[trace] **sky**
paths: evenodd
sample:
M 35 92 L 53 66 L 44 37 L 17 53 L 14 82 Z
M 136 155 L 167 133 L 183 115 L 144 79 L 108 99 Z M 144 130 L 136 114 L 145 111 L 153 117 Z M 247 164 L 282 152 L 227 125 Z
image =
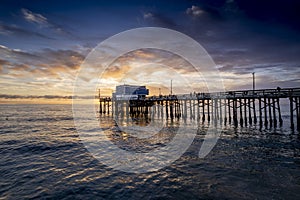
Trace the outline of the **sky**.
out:
M 215 66 L 223 80 L 225 90 L 252 89 L 252 71 L 256 76 L 256 88 L 300 87 L 300 2 L 296 0 L 190 0 L 183 1 L 169 0 L 161 1 L 157 0 L 133 1 L 88 1 L 68 0 L 64 1 L 20 0 L 1 0 L 0 10 L 0 103 L 69 103 L 72 97 L 76 78 L 86 58 L 98 44 L 121 32 L 136 28 L 147 27 L 159 27 L 171 29 L 185 34 L 201 44 L 214 61 Z M 193 72 L 189 70 L 189 63 L 175 55 L 170 53 L 153 49 L 140 49 L 122 56 L 109 66 L 101 78 L 99 88 L 103 88 L 103 95 L 109 95 L 117 84 L 129 84 L 134 83 L 147 85 L 153 94 L 157 94 L 159 87 L 165 95 L 170 89 L 168 84 L 170 79 L 174 79 L 175 91 L 179 93 L 188 92 L 179 88 L 185 82 L 175 78 L 179 76 L 184 77 L 193 77 Z M 198 92 L 205 91 L 205 84 L 199 79 L 197 84 L 192 88 Z M 90 98 L 83 92 L 81 99 Z M 159 77 L 152 80 L 151 76 Z M 86 81 L 91 82 L 86 75 Z

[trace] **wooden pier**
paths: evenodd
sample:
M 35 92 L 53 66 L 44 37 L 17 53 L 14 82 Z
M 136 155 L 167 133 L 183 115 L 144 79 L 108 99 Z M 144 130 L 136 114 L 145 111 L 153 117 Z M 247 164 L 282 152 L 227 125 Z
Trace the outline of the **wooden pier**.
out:
M 259 124 L 260 126 L 273 127 L 282 126 L 283 123 L 280 100 L 285 99 L 289 99 L 289 115 L 291 128 L 300 130 L 300 88 L 279 88 L 275 89 L 247 90 L 222 92 L 216 93 L 195 93 L 175 95 L 169 95 L 151 96 L 143 98 L 131 100 L 120 100 L 109 97 L 101 97 L 99 92 L 99 110 L 100 114 L 110 114 L 110 112 L 116 117 L 128 118 L 131 117 L 144 117 L 149 118 L 154 117 L 170 119 L 182 118 L 184 120 L 190 119 L 204 122 L 207 121 L 219 122 L 222 124 L 232 124 L 236 126 L 246 126 L 254 124 Z

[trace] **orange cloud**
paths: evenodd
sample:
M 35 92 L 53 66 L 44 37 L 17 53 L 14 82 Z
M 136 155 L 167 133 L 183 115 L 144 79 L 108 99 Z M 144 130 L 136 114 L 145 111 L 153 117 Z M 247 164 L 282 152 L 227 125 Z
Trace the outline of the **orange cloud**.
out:
M 131 69 L 131 67 L 127 65 L 123 66 L 111 65 L 113 66 L 109 66 L 102 75 L 102 78 L 114 78 L 119 79 L 123 77 L 126 73 L 127 72 Z

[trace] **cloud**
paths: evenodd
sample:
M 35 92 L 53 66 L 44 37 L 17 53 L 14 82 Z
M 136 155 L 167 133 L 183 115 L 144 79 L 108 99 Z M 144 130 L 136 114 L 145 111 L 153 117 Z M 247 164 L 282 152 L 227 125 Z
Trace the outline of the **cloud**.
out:
M 78 70 L 80 66 L 82 61 L 84 60 L 85 56 L 75 51 L 71 50 L 60 50 L 44 49 L 38 52 L 27 52 L 18 50 L 10 49 L 4 46 L 0 45 L 0 54 L 2 55 L 3 59 L 0 60 L 0 65 L 2 68 L 2 73 L 6 71 L 6 75 L 19 77 L 22 76 L 37 77 L 36 75 L 48 77 L 59 78 L 62 73 L 69 74 L 74 74 Z
M 40 14 L 31 12 L 30 10 L 23 8 L 22 7 L 21 11 L 25 19 L 29 22 L 38 23 L 36 24 L 44 25 L 48 24 L 47 19 L 47 18 Z
M 191 8 L 187 8 L 186 13 L 186 14 L 190 15 L 194 17 L 198 17 L 202 15 L 204 12 L 200 7 L 196 6 L 193 5 Z
M 145 12 L 143 15 L 144 20 L 151 23 L 152 24 L 156 24 L 154 25 L 164 27 L 171 28 L 175 28 L 177 26 L 176 22 L 172 19 L 160 13 L 150 12 Z
M 32 31 L 22 28 L 19 27 L 15 25 L 7 25 L 0 22 L 0 34 L 5 35 L 11 35 L 19 37 L 37 37 L 45 39 L 53 39 L 53 38 L 37 32 Z
M 0 66 L 3 67 L 4 65 L 8 65 L 10 63 L 8 61 L 1 59 L 0 60 Z M 1 48 L 1 44 L 0 46 Z
M 53 66 L 64 66 L 72 70 L 77 70 L 79 67 L 82 61 L 84 60 L 85 56 L 75 51 L 71 50 L 59 50 L 45 49 L 41 52 L 37 53 L 37 55 L 44 58 L 47 62 Z
M 111 65 L 111 67 L 110 65 L 102 75 L 102 78 L 114 78 L 119 79 L 123 77 L 131 68 L 130 66 L 124 65 L 123 66 Z
M 97 95 L 93 96 L 72 96 L 54 95 L 14 95 L 4 94 L 0 94 L 0 99 L 73 99 L 71 98 L 80 99 L 91 99 L 98 98 L 98 96 Z
M 153 18 L 153 14 L 149 12 L 143 14 L 144 19 L 149 19 Z
M 0 65 L 0 73 L 4 72 L 3 71 L 3 66 Z
M 30 66 L 25 64 L 18 64 L 14 66 L 14 70 L 18 71 L 29 70 L 30 68 Z
M 65 29 L 65 28 L 58 24 L 53 22 L 44 16 L 38 13 L 35 13 L 27 9 L 23 8 L 21 10 L 23 17 L 26 21 L 37 24 L 43 27 L 48 28 L 61 35 L 64 35 L 69 37 L 73 39 L 78 37 L 75 36 L 70 32 L 66 30 Z
M 114 79 L 113 85 L 117 82 L 123 81 L 124 78 L 128 79 L 124 82 L 133 81 L 138 81 L 143 79 L 143 81 L 151 81 L 156 82 L 161 81 L 165 81 L 166 77 L 172 75 L 179 74 L 183 76 L 194 75 L 198 73 L 196 69 L 189 63 L 183 58 L 177 55 L 167 51 L 156 49 L 147 48 L 149 49 L 141 49 L 133 51 L 123 55 L 114 61 L 106 70 L 102 77 L 102 78 L 107 79 Z
M 35 60 L 39 58 L 38 56 L 33 53 L 31 53 L 24 51 L 17 50 L 11 49 L 5 46 L 1 45 L 0 46 L 0 53 L 3 59 L 10 59 L 10 62 L 14 60 L 18 60 L 22 63 L 26 62 L 28 60 Z
M 299 84 L 299 79 L 295 78 L 295 74 L 300 74 L 299 62 L 295 52 L 299 52 L 299 49 L 290 47 L 288 52 L 286 52 L 286 48 L 281 48 L 278 45 L 278 49 L 268 48 L 264 47 L 265 43 L 257 43 L 251 42 L 253 45 L 242 46 L 232 45 L 217 46 L 211 54 L 217 64 L 221 76 L 223 76 L 226 88 L 236 89 L 241 88 L 246 89 L 251 88 L 251 73 L 256 72 L 258 77 L 268 76 L 267 82 L 264 82 L 263 78 L 257 80 L 257 83 L 262 87 L 275 87 L 277 81 L 280 86 L 283 87 L 294 84 L 295 85 Z M 130 52 L 118 58 L 107 70 L 105 78 L 112 78 L 116 80 L 113 84 L 124 81 L 129 83 L 133 82 L 145 81 L 149 84 L 160 82 L 156 78 L 159 77 L 161 82 L 173 76 L 169 73 L 173 71 L 188 79 L 192 79 L 195 71 L 193 67 L 183 59 L 178 56 L 166 51 L 153 49 L 149 48 L 150 49 L 141 49 Z M 231 44 L 231 41 L 225 41 L 229 44 Z M 199 83 L 199 79 L 194 81 Z M 125 68 L 125 66 L 130 66 L 129 68 Z M 257 37 L 253 39 L 257 41 Z M 205 71 L 201 71 L 201 73 L 205 73 Z M 284 80 L 280 76 L 285 77 Z M 212 77 L 210 81 L 214 79 L 214 77 Z M 278 56 L 279 53 L 283 56 Z M 284 81 L 289 82 L 289 84 L 284 82 Z M 150 78 L 157 77 L 154 79 Z
M 224 83 L 227 89 L 244 89 L 251 88 L 252 72 L 256 72 L 256 83 L 259 88 L 274 88 L 278 86 L 283 87 L 294 87 L 300 84 L 300 80 L 299 75 L 300 71 L 299 64 L 277 63 L 256 62 L 255 64 L 247 64 L 237 65 L 229 63 L 229 64 L 220 65 L 219 69 L 223 77 Z

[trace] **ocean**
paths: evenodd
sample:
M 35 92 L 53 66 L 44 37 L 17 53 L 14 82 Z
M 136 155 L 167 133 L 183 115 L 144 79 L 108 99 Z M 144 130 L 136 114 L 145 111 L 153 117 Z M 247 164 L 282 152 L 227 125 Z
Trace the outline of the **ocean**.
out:
M 185 153 L 172 163 L 156 171 L 141 173 L 134 173 L 116 170 L 111 166 L 107 166 L 89 152 L 78 133 L 73 120 L 72 105 L 0 105 L 1 114 L 0 119 L 1 126 L 0 131 L 0 199 L 190 199 L 300 199 L 300 134 L 296 131 L 289 129 L 288 112 L 283 111 L 284 126 L 275 128 L 260 128 L 256 126 L 236 127 L 229 125 L 222 127 L 221 135 L 211 152 L 205 158 L 199 158 L 198 153 L 203 141 L 203 133 L 209 125 L 205 123 L 198 126 L 197 133 L 192 143 Z M 97 116 L 100 125 L 106 126 L 105 133 L 116 145 L 125 150 L 145 152 L 159 148 L 173 139 L 177 122 L 171 123 L 163 130 L 164 134 L 159 134 L 152 140 L 145 142 L 146 139 L 136 141 L 129 136 L 120 135 L 120 131 L 110 127 L 113 122 L 112 116 Z M 102 155 L 109 155 L 111 150 L 107 149 Z M 105 134 L 99 131 L 98 135 Z

